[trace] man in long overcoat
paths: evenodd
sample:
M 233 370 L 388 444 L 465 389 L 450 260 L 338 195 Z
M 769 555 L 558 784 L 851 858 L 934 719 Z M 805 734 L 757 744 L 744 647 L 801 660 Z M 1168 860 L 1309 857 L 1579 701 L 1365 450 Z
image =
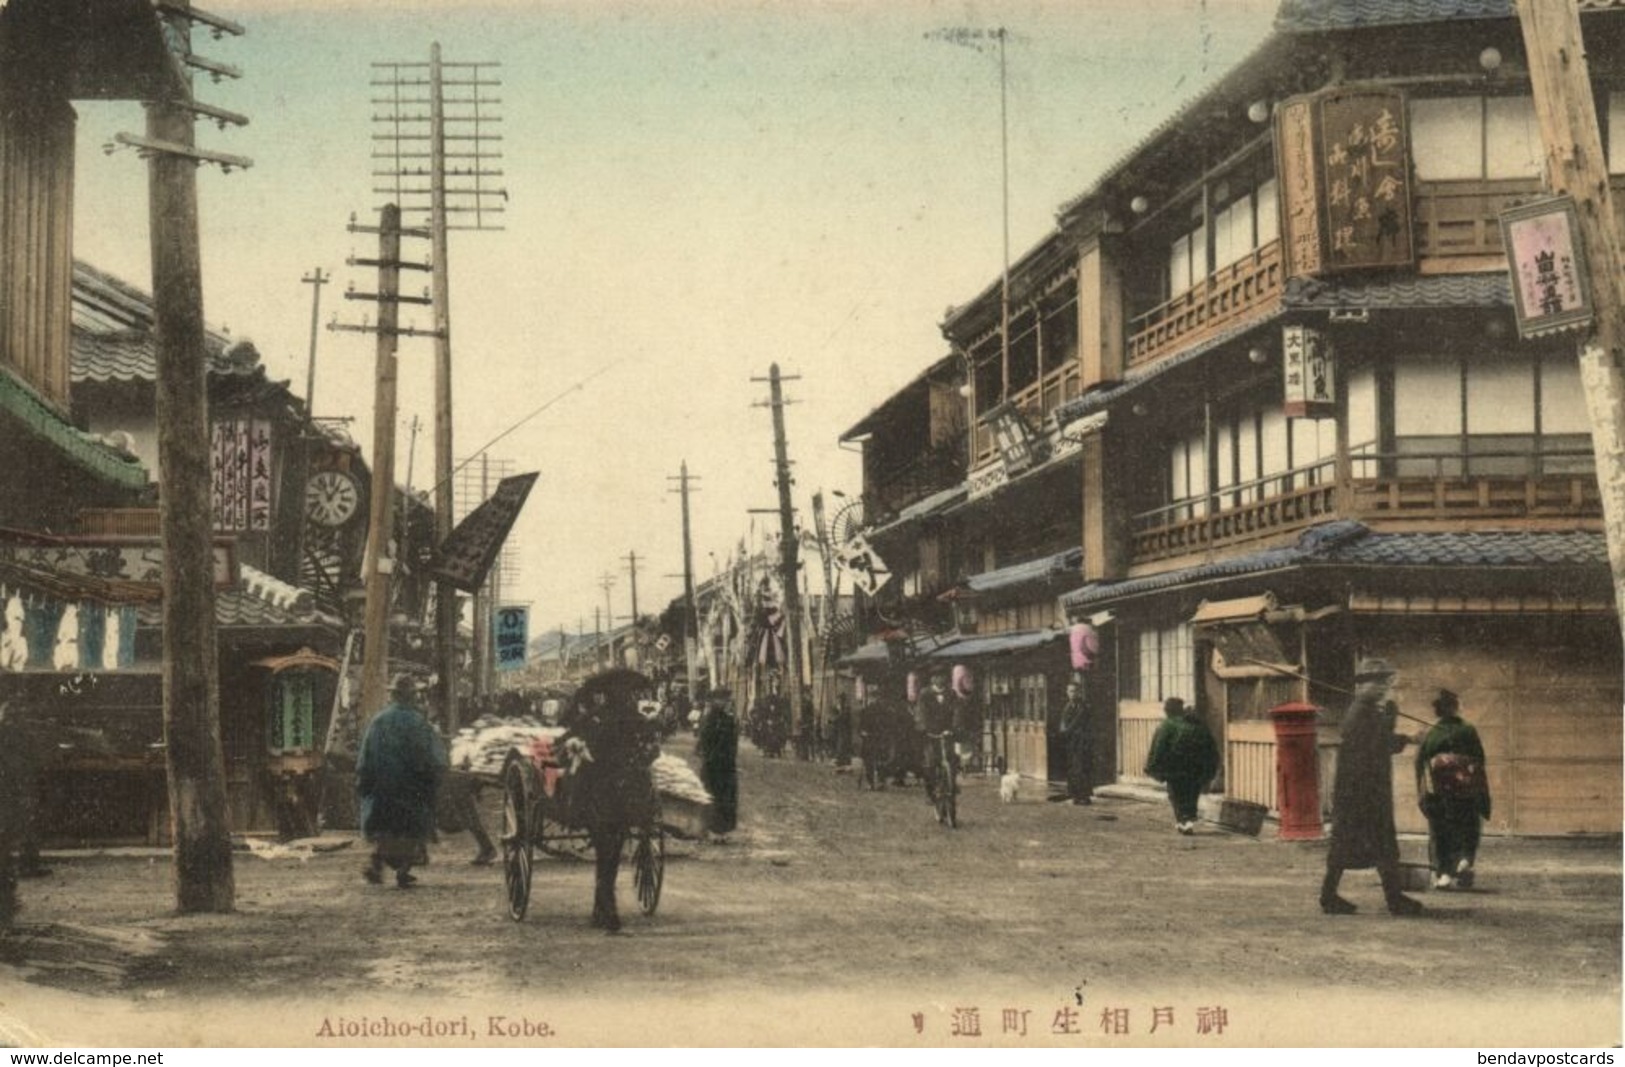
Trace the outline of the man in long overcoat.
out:
M 697 745 L 701 761 L 701 780 L 712 799 L 708 830 L 717 839 L 733 831 L 737 825 L 738 787 L 737 755 L 738 749 L 738 731 L 729 689 L 717 689 L 710 694 L 706 710 L 699 725 Z
M 434 830 L 435 794 L 447 767 L 447 755 L 438 735 L 419 707 L 419 683 L 403 674 L 392 683 L 390 704 L 370 721 L 358 754 L 356 770 L 362 833 L 376 848 L 361 874 L 369 883 L 380 884 L 385 864 L 395 871 L 397 887 L 408 888 L 417 882 L 410 869 L 418 862 Z
M 1059 731 L 1064 742 L 1066 761 L 1067 794 L 1074 805 L 1087 805 L 1092 802 L 1091 765 L 1092 754 L 1089 735 L 1088 708 L 1081 679 L 1076 678 L 1068 683 L 1066 701 L 1062 711 Z
M 1337 893 L 1343 870 L 1377 868 L 1389 912 L 1397 917 L 1421 913 L 1421 903 L 1403 893 L 1393 806 L 1392 758 L 1410 742 L 1393 731 L 1399 710 L 1388 697 L 1395 673 L 1383 660 L 1367 659 L 1356 669 L 1354 697 L 1343 719 L 1335 772 L 1331 840 L 1319 903 L 1326 914 L 1349 914 L 1357 907 Z

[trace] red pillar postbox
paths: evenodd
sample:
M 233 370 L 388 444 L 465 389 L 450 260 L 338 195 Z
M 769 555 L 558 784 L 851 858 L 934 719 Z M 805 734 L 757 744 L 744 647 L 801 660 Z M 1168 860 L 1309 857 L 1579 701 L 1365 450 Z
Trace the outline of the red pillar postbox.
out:
M 1278 838 L 1289 840 L 1314 840 L 1322 837 L 1322 823 L 1318 785 L 1318 761 L 1316 723 L 1319 708 L 1310 704 L 1291 701 L 1269 709 L 1276 741 L 1277 805 L 1279 820 Z

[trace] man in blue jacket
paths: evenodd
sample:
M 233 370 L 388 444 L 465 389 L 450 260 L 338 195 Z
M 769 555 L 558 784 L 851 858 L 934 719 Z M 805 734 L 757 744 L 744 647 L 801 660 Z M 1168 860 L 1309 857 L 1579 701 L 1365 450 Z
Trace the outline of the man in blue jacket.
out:
M 398 888 L 409 888 L 417 882 L 410 869 L 426 854 L 426 845 L 433 832 L 436 791 L 447 766 L 447 757 L 438 735 L 419 707 L 419 684 L 411 676 L 401 675 L 391 685 L 391 701 L 369 724 L 359 752 L 356 769 L 362 831 L 365 839 L 375 844 L 375 851 L 361 873 L 368 883 L 380 884 L 384 865 L 394 869 Z

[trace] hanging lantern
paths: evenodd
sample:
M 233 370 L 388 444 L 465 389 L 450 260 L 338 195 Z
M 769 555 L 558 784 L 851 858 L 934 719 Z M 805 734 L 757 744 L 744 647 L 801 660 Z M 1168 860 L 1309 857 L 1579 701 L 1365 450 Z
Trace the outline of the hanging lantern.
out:
M 971 697 L 974 692 L 974 680 L 971 670 L 963 664 L 956 664 L 952 669 L 951 682 L 953 690 L 962 697 Z
M 1094 628 L 1087 623 L 1080 622 L 1071 627 L 1070 636 L 1071 665 L 1074 670 L 1089 670 L 1099 651 L 1099 638 Z
M 909 703 L 913 703 L 917 701 L 919 697 L 919 676 L 917 672 L 912 671 L 907 674 L 905 682 L 905 688 L 906 698 Z

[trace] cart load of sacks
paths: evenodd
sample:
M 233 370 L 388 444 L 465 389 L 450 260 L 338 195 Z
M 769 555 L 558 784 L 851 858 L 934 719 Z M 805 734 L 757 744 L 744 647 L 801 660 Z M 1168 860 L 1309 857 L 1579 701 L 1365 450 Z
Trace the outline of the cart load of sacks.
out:
M 460 730 L 451 742 L 449 757 L 453 769 L 494 778 L 500 775 L 509 752 L 515 750 L 528 753 L 537 739 L 546 739 L 552 745 L 565 729 L 530 717 L 504 718 L 482 716 Z M 712 799 L 695 773 L 683 760 L 663 752 L 651 766 L 653 782 L 658 792 L 664 796 L 702 806 L 710 804 Z

